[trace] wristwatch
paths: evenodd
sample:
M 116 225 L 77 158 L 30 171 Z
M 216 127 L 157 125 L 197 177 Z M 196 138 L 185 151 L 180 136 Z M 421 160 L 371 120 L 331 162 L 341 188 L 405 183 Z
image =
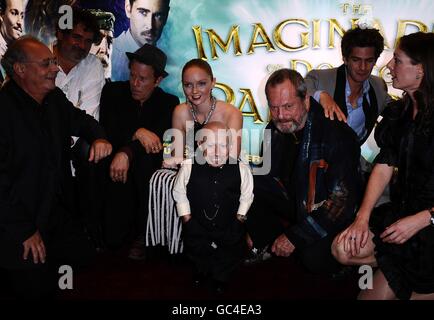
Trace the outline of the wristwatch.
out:
M 434 208 L 432 207 L 428 209 L 429 212 L 431 216 L 430 219 L 430 225 L 434 227 Z

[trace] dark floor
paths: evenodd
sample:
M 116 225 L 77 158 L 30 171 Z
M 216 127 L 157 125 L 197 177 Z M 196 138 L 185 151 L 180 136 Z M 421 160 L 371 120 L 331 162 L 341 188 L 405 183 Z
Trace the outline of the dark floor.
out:
M 209 301 L 217 299 L 232 300 L 265 301 L 311 299 L 339 299 L 354 300 L 358 294 L 357 279 L 355 275 L 345 279 L 334 280 L 329 277 L 309 274 L 292 258 L 273 258 L 260 264 L 247 267 L 241 267 L 223 295 L 217 296 L 213 294 L 206 288 L 193 288 L 191 281 L 191 269 L 189 264 L 183 256 L 169 257 L 163 249 L 153 251 L 152 257 L 145 261 L 137 262 L 126 258 L 126 251 L 99 254 L 94 264 L 79 274 L 74 274 L 74 289 L 62 291 L 58 298 L 62 300 L 92 299 L 105 300 L 146 300 L 173 301 L 180 300 Z M 0 285 L 0 299 L 9 298 L 8 290 Z

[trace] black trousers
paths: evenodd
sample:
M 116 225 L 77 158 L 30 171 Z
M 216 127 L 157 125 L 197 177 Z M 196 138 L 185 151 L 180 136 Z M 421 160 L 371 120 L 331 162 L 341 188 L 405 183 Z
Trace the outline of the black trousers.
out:
M 89 241 L 83 230 L 82 225 L 68 216 L 61 208 L 55 210 L 55 214 L 63 215 L 61 220 L 48 232 L 41 234 L 46 248 L 46 262 L 35 264 L 31 252 L 26 260 L 22 259 L 24 250 L 22 243 L 9 241 L 5 241 L 1 247 L 3 256 L 0 264 L 4 268 L 8 278 L 11 289 L 18 298 L 31 299 L 41 299 L 53 297 L 58 289 L 58 282 L 60 277 L 59 268 L 62 265 L 68 265 L 72 267 L 73 271 L 73 275 L 82 268 L 90 264 L 95 256 L 95 251 Z
M 254 247 L 263 249 L 266 245 L 271 246 L 277 237 L 284 233 L 285 229 L 291 225 L 296 223 L 295 201 L 282 185 L 278 181 L 271 177 L 267 176 L 254 176 L 254 190 L 255 198 L 248 214 L 248 218 L 246 222 L 247 231 L 252 239 Z M 329 235 L 310 246 L 300 249 L 295 250 L 294 255 L 298 257 L 304 267 L 309 271 L 313 273 L 332 273 L 338 270 L 339 265 L 331 253 L 331 245 L 335 235 Z
M 248 214 L 246 224 L 247 231 L 252 240 L 255 247 L 262 248 L 273 243 L 276 238 L 284 232 L 285 224 L 291 223 L 295 222 L 295 203 L 286 190 L 279 182 L 272 177 L 268 176 L 254 176 L 254 200 Z
M 336 260 L 333 256 L 331 252 L 331 246 L 333 242 L 335 235 L 331 235 L 321 239 L 312 245 L 302 249 L 303 250 L 295 250 L 295 255 L 300 261 L 304 268 L 311 273 L 318 274 L 331 274 L 338 271 L 341 266 Z
M 82 139 L 78 139 L 72 150 L 72 160 L 75 171 L 75 190 L 77 210 L 79 217 L 82 221 L 88 232 L 93 238 L 98 238 L 102 237 L 103 209 L 103 197 L 104 191 L 103 178 L 102 174 L 106 174 L 102 168 L 103 164 L 101 163 L 96 164 L 88 161 L 89 153 L 89 145 Z
M 200 273 L 209 275 L 212 279 L 224 282 L 228 281 L 230 277 L 240 264 L 246 247 L 244 236 L 245 234 L 244 225 L 235 218 L 235 214 L 233 212 L 234 219 L 228 223 L 225 227 L 216 227 L 210 222 L 205 223 L 193 216 L 187 223 L 183 225 L 183 238 L 186 253 Z
M 104 181 L 104 191 L 103 228 L 104 238 L 107 246 L 112 249 L 116 249 L 121 247 L 141 235 L 144 235 L 148 214 L 149 182 L 152 175 L 161 165 L 161 160 L 157 167 L 154 155 L 146 155 L 138 159 L 134 159 L 129 168 L 127 182 L 124 184 L 120 182 L 113 182 L 109 176 L 109 169 L 112 158 L 107 159 L 104 165 L 99 169 L 104 171 L 103 177 Z

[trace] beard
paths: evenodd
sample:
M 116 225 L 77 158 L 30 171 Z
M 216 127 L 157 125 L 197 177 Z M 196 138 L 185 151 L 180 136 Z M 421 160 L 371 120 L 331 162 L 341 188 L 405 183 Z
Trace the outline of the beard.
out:
M 275 125 L 278 130 L 283 133 L 294 133 L 297 129 L 300 126 L 293 121 L 290 125 L 289 127 L 287 124 L 289 122 L 278 121 L 280 122 L 275 122 Z
M 308 114 L 307 110 L 302 116 L 299 121 L 295 120 L 296 119 L 278 120 L 273 120 L 274 123 L 277 129 L 281 132 L 285 134 L 289 133 L 293 133 L 302 129 L 307 119 Z

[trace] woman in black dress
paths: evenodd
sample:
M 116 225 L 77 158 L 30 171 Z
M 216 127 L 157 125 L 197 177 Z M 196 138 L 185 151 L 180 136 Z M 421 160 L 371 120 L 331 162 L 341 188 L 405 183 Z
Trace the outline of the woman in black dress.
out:
M 333 254 L 341 263 L 349 265 L 368 265 L 379 267 L 373 276 L 373 290 L 362 290 L 358 299 L 434 299 L 434 114 L 434 34 L 419 32 L 402 37 L 392 59 L 388 64 L 392 78 L 394 87 L 404 91 L 403 98 L 394 102 L 385 109 L 382 120 L 376 131 L 376 140 L 381 150 L 375 161 L 376 163 L 369 180 L 365 195 L 355 221 L 335 239 L 332 249 Z M 396 169 L 397 173 L 390 204 L 380 210 L 373 210 L 375 204 L 386 186 L 392 178 Z

